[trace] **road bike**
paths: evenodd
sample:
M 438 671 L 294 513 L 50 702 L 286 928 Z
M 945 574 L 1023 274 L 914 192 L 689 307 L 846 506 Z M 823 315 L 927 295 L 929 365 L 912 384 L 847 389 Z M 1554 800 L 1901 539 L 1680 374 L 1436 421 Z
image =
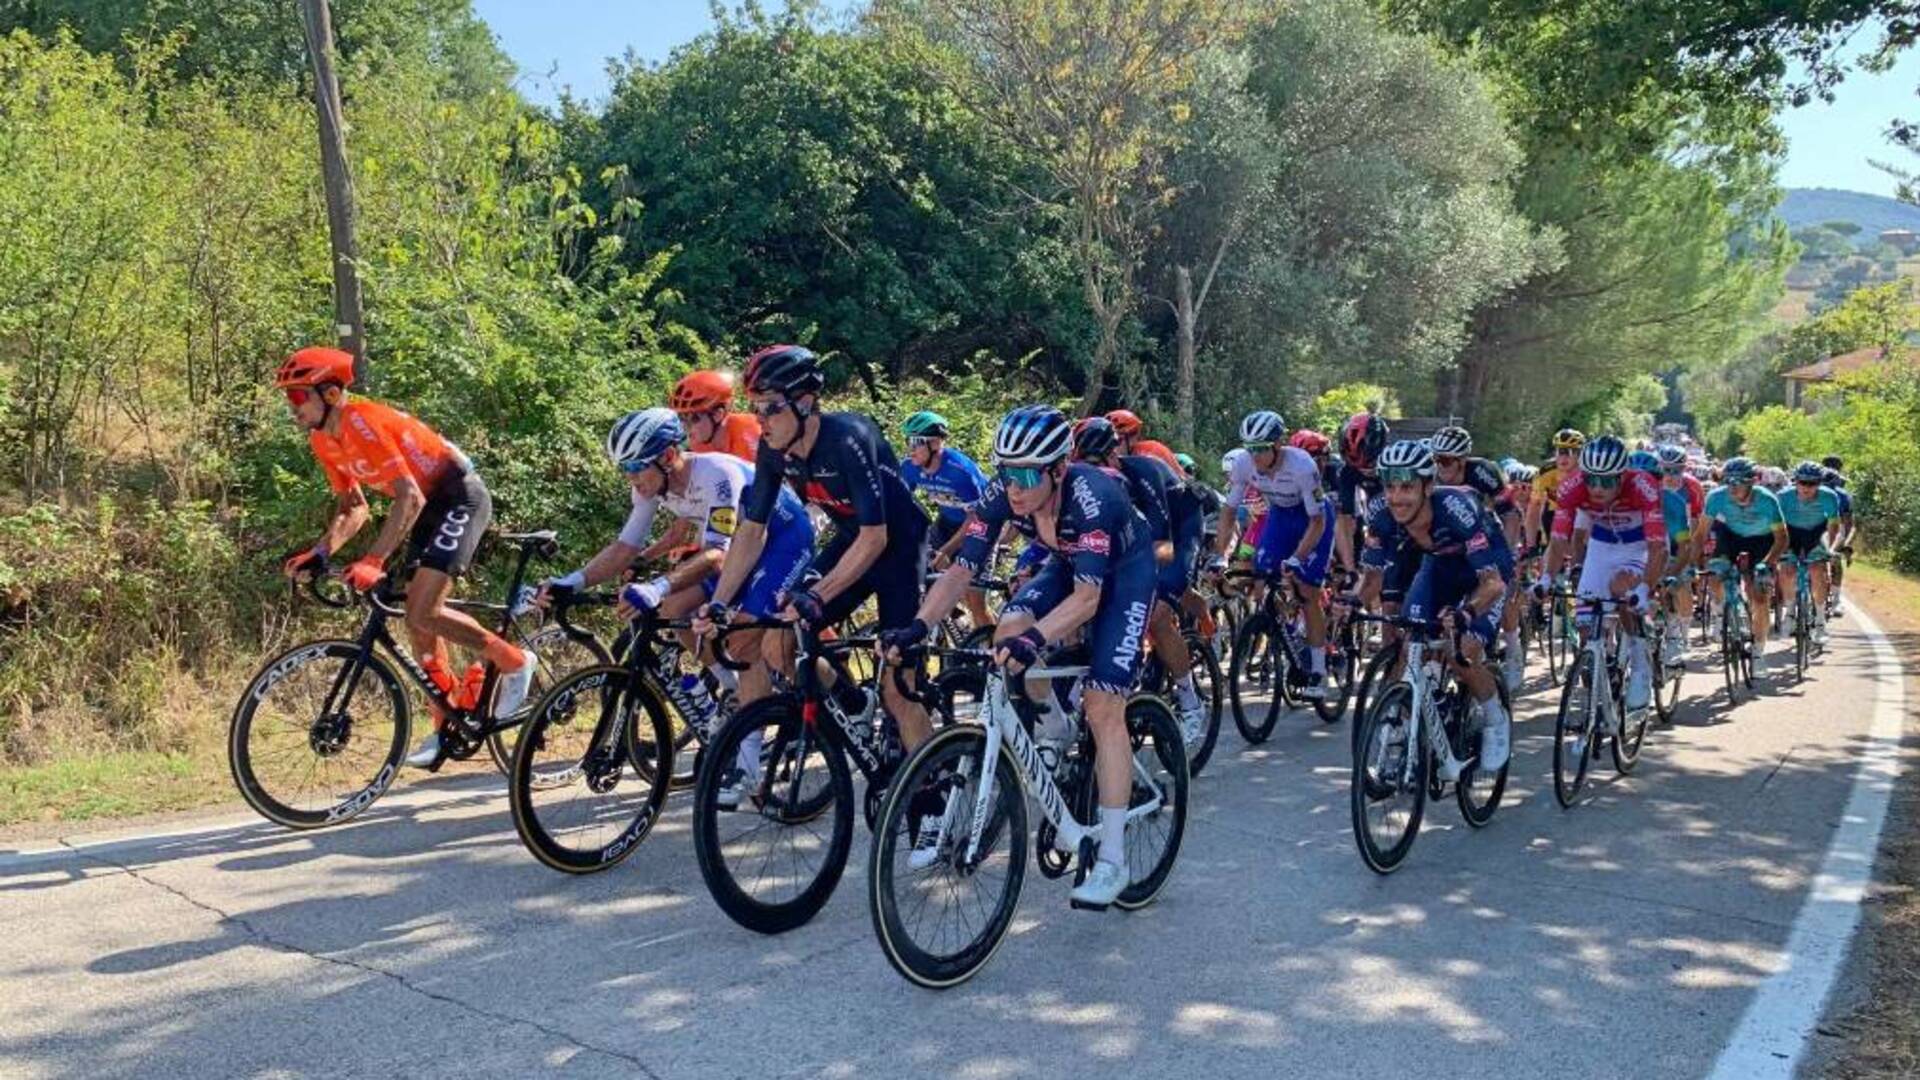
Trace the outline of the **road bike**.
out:
M 1781 556 L 1781 562 L 1792 569 L 1794 574 L 1794 598 L 1787 611 L 1794 643 L 1795 682 L 1804 681 L 1813 657 L 1823 649 L 1826 612 L 1815 600 L 1812 586 L 1811 571 L 1813 566 L 1827 560 L 1822 556 L 1799 557 L 1789 552 Z
M 1188 748 L 1189 773 L 1196 779 L 1210 760 L 1218 740 L 1226 695 L 1226 682 L 1210 637 L 1201 634 L 1191 618 L 1177 608 L 1181 631 L 1190 659 L 1190 670 L 1203 706 L 1205 725 L 1202 736 L 1195 745 Z M 1150 651 L 1140 677 L 1140 689 L 1169 701 L 1173 700 L 1171 676 L 1156 652 Z
M 1756 642 L 1753 633 L 1752 615 L 1742 584 L 1745 577 L 1753 576 L 1756 588 L 1764 591 L 1772 577 L 1765 564 L 1756 569 L 1747 555 L 1741 554 L 1733 564 L 1718 556 L 1710 561 L 1710 572 L 1720 583 L 1718 630 L 1719 653 L 1730 703 L 1737 702 L 1741 687 L 1750 692 L 1754 689 L 1752 670 Z
M 1339 721 L 1350 695 L 1358 662 L 1356 639 L 1341 640 L 1329 632 L 1323 696 L 1314 700 L 1299 693 L 1311 680 L 1303 610 L 1290 574 L 1283 570 L 1266 574 L 1237 570 L 1226 573 L 1227 581 L 1250 579 L 1265 584 L 1264 594 L 1242 622 L 1226 677 L 1236 726 L 1247 743 L 1255 746 L 1270 738 L 1282 712 L 1311 700 L 1315 713 L 1325 724 Z M 1263 696 L 1267 699 L 1264 707 L 1255 700 Z
M 1571 807 L 1585 783 L 1592 760 L 1597 756 L 1602 740 L 1610 744 L 1615 770 L 1622 774 L 1630 773 L 1637 763 L 1648 722 L 1648 708 L 1628 712 L 1625 705 L 1626 664 L 1622 656 L 1618 609 L 1635 606 L 1634 600 L 1586 597 L 1571 591 L 1556 591 L 1554 595 L 1580 604 L 1580 650 L 1570 661 L 1555 722 L 1554 777 L 1556 797 L 1562 807 Z
M 1368 867 L 1383 876 L 1400 867 L 1416 840 L 1429 798 L 1442 799 L 1450 782 L 1463 817 L 1475 829 L 1490 823 L 1503 797 L 1511 761 L 1492 771 L 1479 769 L 1482 714 L 1453 672 L 1451 660 L 1458 650 L 1459 638 L 1437 623 L 1394 616 L 1355 613 L 1351 618 L 1397 628 L 1407 661 L 1400 679 L 1380 691 L 1357 723 L 1358 735 L 1351 770 L 1350 797 L 1351 822 L 1359 853 Z M 1491 669 L 1499 700 L 1511 716 L 1510 691 L 1497 670 Z
M 1680 697 L 1680 690 L 1686 671 L 1684 652 L 1686 644 L 1678 620 L 1670 610 L 1672 594 L 1680 579 L 1669 575 L 1660 582 L 1648 628 L 1649 646 L 1653 668 L 1652 679 L 1653 698 L 1657 716 L 1663 722 L 1670 725 Z M 1681 638 L 1682 658 L 1672 663 L 1666 661 L 1666 644 L 1670 638 Z
M 244 689 L 230 720 L 227 751 L 231 773 L 244 800 L 265 818 L 294 829 L 308 829 L 340 824 L 361 814 L 388 790 L 399 771 L 409 740 L 413 706 L 402 673 L 444 718 L 435 770 L 448 760 L 465 761 L 484 747 L 503 773 L 510 767 L 517 731 L 531 710 L 496 719 L 491 708 L 499 673 L 489 661 L 481 669 L 482 680 L 471 700 L 442 689 L 394 637 L 388 624 L 404 618 L 405 598 L 390 577 L 365 594 L 336 593 L 337 579 L 313 577 L 305 584 L 309 596 L 326 606 L 345 609 L 357 602 L 368 609 L 358 637 L 311 640 L 294 646 L 267 661 Z M 524 602 L 525 571 L 532 558 L 552 559 L 559 552 L 555 533 L 501 534 L 518 551 L 501 605 L 455 599 L 450 605 L 479 617 L 492 617 L 498 634 L 533 649 L 540 661 L 532 692 L 542 692 L 556 674 L 607 658 L 606 648 L 591 633 L 577 628 L 544 625 Z
M 964 981 L 984 967 L 1004 941 L 1019 903 L 1030 841 L 1043 877 L 1082 880 L 1098 854 L 1094 745 L 1081 710 L 1055 688 L 1085 675 L 1085 665 L 1045 663 L 1013 678 L 995 667 L 988 676 L 980 724 L 956 724 L 937 733 L 910 756 L 882 807 L 869 866 L 869 910 L 882 949 L 897 972 L 923 988 L 946 988 Z M 1125 704 L 1133 780 L 1127 813 L 1126 856 L 1129 882 L 1115 903 L 1127 911 L 1145 906 L 1163 891 L 1177 858 L 1186 827 L 1189 772 L 1177 721 L 1164 700 L 1138 692 Z M 1038 805 L 1043 821 L 1029 840 L 1028 796 Z M 928 829 L 937 830 L 937 848 L 925 841 Z M 1046 689 L 1030 696 L 1032 682 Z

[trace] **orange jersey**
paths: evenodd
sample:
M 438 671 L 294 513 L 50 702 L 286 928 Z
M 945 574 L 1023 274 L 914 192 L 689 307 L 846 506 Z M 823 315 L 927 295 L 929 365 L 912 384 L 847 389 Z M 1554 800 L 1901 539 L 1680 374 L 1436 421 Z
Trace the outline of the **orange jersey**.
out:
M 419 420 L 405 412 L 374 401 L 353 399 L 341 406 L 341 434 L 337 439 L 318 429 L 309 433 L 309 443 L 335 493 L 346 494 L 365 484 L 392 498 L 395 482 L 409 476 L 422 491 L 431 491 L 436 482 L 451 471 L 470 468 L 466 455 Z
M 1132 453 L 1138 455 L 1147 455 L 1158 459 L 1174 469 L 1176 477 L 1185 477 L 1185 471 L 1172 450 L 1161 442 L 1149 439 L 1140 439 L 1135 442 Z
M 689 438 L 688 448 L 695 452 L 713 452 L 730 454 L 750 464 L 755 461 L 761 434 L 761 425 L 757 417 L 746 413 L 729 413 L 717 431 L 715 440 L 710 443 L 702 443 Z

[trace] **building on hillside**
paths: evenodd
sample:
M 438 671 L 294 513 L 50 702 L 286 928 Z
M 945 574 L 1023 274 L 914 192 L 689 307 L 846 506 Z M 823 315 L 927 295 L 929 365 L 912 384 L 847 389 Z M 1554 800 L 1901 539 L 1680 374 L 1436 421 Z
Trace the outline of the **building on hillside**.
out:
M 1913 255 L 1920 251 L 1920 235 L 1910 229 L 1884 229 L 1879 235 L 1880 242 L 1894 247 L 1906 255 Z
M 1810 387 L 1830 382 L 1882 362 L 1887 358 L 1887 350 L 1877 345 L 1834 356 L 1782 373 L 1787 407 L 1810 413 L 1818 410 L 1834 399 L 1823 400 L 1807 392 Z

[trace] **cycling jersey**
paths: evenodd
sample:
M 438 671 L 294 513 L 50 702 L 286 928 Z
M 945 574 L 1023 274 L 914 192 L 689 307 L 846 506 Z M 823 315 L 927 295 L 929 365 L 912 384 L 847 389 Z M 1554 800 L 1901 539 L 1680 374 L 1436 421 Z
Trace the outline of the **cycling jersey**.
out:
M 1363 566 L 1386 573 L 1396 562 L 1406 560 L 1406 548 L 1425 553 L 1406 588 L 1404 610 L 1409 618 L 1432 620 L 1445 608 L 1457 606 L 1474 592 L 1480 574 L 1491 571 L 1510 581 L 1513 571 L 1512 555 L 1500 533 L 1498 522 L 1481 504 L 1477 493 L 1463 487 L 1435 486 L 1429 496 L 1430 519 L 1427 544 L 1421 545 L 1392 514 L 1385 499 L 1374 500 L 1369 506 L 1366 544 L 1362 557 Z M 1492 644 L 1502 611 L 1504 592 L 1487 611 L 1478 613 L 1470 629 L 1486 645 Z
M 950 447 L 942 450 L 938 467 L 931 472 L 925 471 L 910 459 L 900 462 L 901 477 L 908 490 L 922 495 L 937 508 L 937 519 L 948 528 L 956 527 L 965 516 L 967 508 L 981 498 L 987 485 L 987 477 L 977 464 L 964 453 Z
M 659 496 L 644 498 L 636 492 L 631 492 L 632 510 L 618 537 L 623 544 L 637 548 L 647 546 L 656 512 L 663 505 L 671 515 L 694 524 L 701 530 L 700 547 L 726 550 L 737 529 L 741 498 L 753 483 L 756 470 L 728 454 L 691 452 L 685 455 L 689 477 L 684 492 L 675 495 L 668 486 Z M 802 503 L 787 489 L 779 490 L 774 515 L 768 525 L 769 534 L 784 531 L 806 517 Z
M 1723 486 L 1715 489 L 1706 496 L 1703 515 L 1716 524 L 1724 527 L 1737 536 L 1750 537 L 1770 536 L 1774 531 L 1784 528 L 1785 522 L 1779 500 L 1772 492 L 1755 485 L 1751 490 L 1751 499 L 1743 506 L 1734 500 L 1730 488 Z
M 1366 504 L 1383 493 L 1384 489 L 1376 470 L 1364 471 L 1344 462 L 1337 471 L 1334 486 L 1338 511 L 1341 516 L 1364 517 Z
M 875 421 L 855 413 L 830 413 L 821 415 L 818 435 L 808 456 L 803 461 L 762 442 L 756 460 L 753 480 L 741 507 L 746 520 L 764 524 L 774 510 L 782 480 L 789 482 L 807 504 L 820 508 L 840 531 L 873 526 L 887 527 L 889 548 L 919 545 L 928 521 L 903 482 L 897 460 Z
M 1678 546 L 1690 538 L 1692 514 L 1684 491 L 1662 486 L 1661 491 L 1663 518 L 1670 545 L 1670 552 L 1678 552 Z
M 1852 501 L 1850 493 L 1843 489 L 1833 489 L 1838 499 L 1840 516 L 1844 518 L 1852 516 Z
M 1073 463 L 1065 471 L 1052 540 L 1044 538 L 1033 518 L 1014 514 L 1002 482 L 994 480 L 966 525 L 966 540 L 955 561 L 975 573 L 984 572 L 994 539 L 1007 524 L 1050 553 L 1036 575 L 1009 600 L 1005 613 L 1024 612 L 1041 617 L 1071 594 L 1074 582 L 1089 582 L 1101 586 L 1100 602 L 1087 627 L 1090 663 L 1087 687 L 1118 694 L 1130 693 L 1143 657 L 1141 645 L 1153 597 L 1155 574 L 1147 523 L 1133 506 L 1124 480 L 1113 472 L 1083 463 Z
M 1304 584 L 1316 587 L 1324 583 L 1331 561 L 1334 543 L 1336 511 L 1332 497 L 1323 496 L 1316 512 L 1311 516 L 1302 512 L 1272 513 L 1254 541 L 1254 570 L 1265 576 L 1280 573 L 1286 559 L 1294 557 L 1315 516 L 1324 522 L 1321 535 L 1303 560 L 1297 576 Z
M 1534 497 L 1544 500 L 1545 511 L 1557 510 L 1557 498 L 1562 479 L 1561 473 L 1557 465 L 1550 461 L 1542 466 L 1532 485 Z
M 1159 441 L 1148 439 L 1139 439 L 1134 441 L 1131 455 L 1153 457 L 1174 470 L 1176 475 L 1181 475 L 1183 471 L 1175 452 Z
M 1314 517 L 1322 512 L 1323 495 L 1318 467 L 1310 455 L 1294 446 L 1279 447 L 1278 456 L 1272 472 L 1262 473 L 1256 467 L 1251 454 L 1243 451 L 1232 459 L 1229 481 L 1228 500 L 1239 503 L 1250 489 L 1258 492 L 1268 505 L 1278 511 L 1301 513 Z
M 1496 465 L 1484 458 L 1472 457 L 1464 462 L 1463 480 L 1460 485 L 1475 491 L 1483 500 L 1483 504 L 1493 510 L 1497 516 L 1504 516 L 1516 512 L 1515 506 L 1507 491 L 1508 486 L 1503 473 Z
M 715 437 L 711 442 L 702 443 L 689 438 L 688 448 L 695 452 L 725 453 L 751 464 L 757 460 L 757 452 L 761 435 L 761 425 L 759 419 L 751 414 L 729 412 L 716 430 Z
M 470 461 L 460 450 L 410 414 L 371 400 L 352 399 L 339 407 L 343 417 L 338 439 L 318 429 L 309 432 L 309 444 L 335 493 L 344 495 L 364 484 L 392 498 L 396 481 L 408 477 L 425 493 L 431 492 L 441 480 L 473 470 Z
M 1819 529 L 1823 531 L 1841 516 L 1840 501 L 1836 492 L 1830 487 L 1823 486 L 1817 489 L 1813 498 L 1805 500 L 1798 491 L 1791 491 L 1779 497 L 1780 506 L 1783 518 L 1790 529 Z
M 1588 530 L 1591 541 L 1615 544 L 1637 543 L 1648 539 L 1665 541 L 1665 519 L 1658 484 L 1648 472 L 1630 470 L 1620 474 L 1621 482 L 1612 501 L 1602 504 L 1595 499 L 1583 475 L 1576 473 L 1560 490 L 1552 534 L 1556 539 L 1569 540 L 1576 529 Z

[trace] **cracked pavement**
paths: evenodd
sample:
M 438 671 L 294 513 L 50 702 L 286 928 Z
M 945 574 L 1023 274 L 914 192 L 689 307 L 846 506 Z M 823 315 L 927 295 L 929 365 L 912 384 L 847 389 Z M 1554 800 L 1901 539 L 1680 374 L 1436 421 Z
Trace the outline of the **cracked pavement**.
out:
M 1116 1066 L 1211 1078 L 1349 1074 L 1360 1064 L 1435 1077 L 1550 1071 L 1557 1076 L 1687 1077 L 1705 1074 L 1783 946 L 1846 799 L 1874 700 L 1872 651 L 1849 623 L 1808 682 L 1729 709 L 1718 671 L 1696 653 L 1676 726 L 1651 732 L 1638 770 L 1619 778 L 1603 760 L 1581 805 L 1563 812 L 1553 800 L 1548 729 L 1557 698 L 1535 670 L 1516 730 L 1516 761 L 1505 803 L 1489 829 L 1467 830 L 1450 798 L 1430 806 L 1425 831 L 1402 871 L 1384 880 L 1367 871 L 1353 850 L 1347 806 L 1347 728 L 1291 713 L 1264 747 L 1244 748 L 1228 717 L 1213 764 L 1192 790 L 1193 817 L 1176 874 L 1159 904 L 1133 915 L 1070 913 L 1063 886 L 1030 873 L 1011 941 L 976 980 L 946 994 L 912 989 L 880 956 L 865 907 L 865 829 L 834 899 L 810 925 L 775 939 L 738 929 L 709 900 L 693 859 L 683 798 L 626 864 L 580 879 L 546 871 L 518 845 L 498 777 L 412 778 L 355 824 L 301 835 L 232 815 L 179 835 L 104 843 L 78 837 L 62 851 L 0 858 L 0 1072 L 7 1077 L 331 1076 L 974 1077 L 1108 1075 Z

